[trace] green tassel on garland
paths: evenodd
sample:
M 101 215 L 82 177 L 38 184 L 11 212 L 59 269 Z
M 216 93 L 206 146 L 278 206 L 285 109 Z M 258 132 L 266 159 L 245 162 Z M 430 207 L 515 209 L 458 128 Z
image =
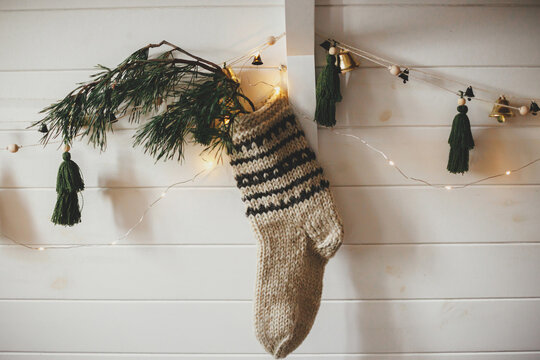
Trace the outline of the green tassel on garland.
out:
M 330 127 L 336 125 L 336 120 L 335 116 L 336 110 L 336 102 L 340 102 L 342 100 L 342 96 L 340 92 L 340 79 L 339 77 L 340 69 L 338 64 L 336 64 L 336 59 L 335 55 L 327 54 L 326 58 L 327 64 L 318 76 L 316 88 L 316 104 L 315 121 L 320 125 Z
M 62 154 L 64 160 L 60 166 L 58 171 L 56 188 L 57 196 L 57 200 L 51 220 L 54 224 L 67 226 L 71 226 L 81 221 L 81 209 L 79 205 L 78 194 L 80 191 L 84 190 L 84 182 L 79 167 L 75 162 L 71 160 L 71 154 L 67 151 Z
M 474 148 L 474 141 L 472 136 L 469 118 L 466 114 L 468 110 L 467 105 L 460 105 L 457 107 L 458 113 L 454 118 L 450 135 L 448 141 L 450 146 L 450 150 L 447 168 L 448 171 L 455 174 L 461 173 L 462 174 L 469 170 L 469 151 Z

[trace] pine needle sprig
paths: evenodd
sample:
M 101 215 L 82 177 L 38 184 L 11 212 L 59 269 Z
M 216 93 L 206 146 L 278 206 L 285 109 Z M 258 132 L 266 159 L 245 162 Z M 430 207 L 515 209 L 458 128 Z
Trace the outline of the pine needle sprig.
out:
M 246 99 L 239 92 L 239 84 L 219 74 L 209 74 L 205 73 L 199 75 L 196 79 L 175 92 L 175 101 L 169 105 L 163 116 L 155 116 L 138 130 L 135 136 L 135 146 L 142 145 L 145 151 L 157 159 L 182 159 L 184 146 L 188 141 L 188 135 L 192 135 L 193 142 L 204 145 L 207 151 L 232 151 L 231 127 L 237 115 L 246 112 L 238 98 Z
M 136 51 L 113 69 L 98 64 L 99 72 L 93 75 L 91 81 L 81 84 L 61 100 L 44 109 L 45 117 L 31 126 L 36 127 L 45 124 L 49 130 L 41 139 L 45 145 L 52 139 L 60 137 L 69 145 L 78 136 L 86 138 L 90 144 L 102 150 L 106 149 L 108 132 L 112 131 L 118 117 L 129 116 L 129 122 L 138 123 L 144 115 L 153 115 L 148 121 L 140 126 L 135 136 L 135 145 L 142 145 L 145 151 L 157 159 L 183 158 L 185 144 L 190 141 L 204 145 L 206 149 L 231 152 L 232 148 L 230 135 L 234 119 L 238 114 L 246 112 L 244 106 L 245 102 L 254 110 L 253 104 L 241 91 L 238 83 L 226 77 L 220 66 L 192 54 L 166 41 L 155 44 L 150 44 Z M 149 49 L 159 47 L 166 44 L 172 48 L 154 58 L 149 58 Z M 168 100 L 169 104 L 165 110 L 159 113 L 162 102 Z M 173 55 L 178 53 L 189 58 L 178 58 Z

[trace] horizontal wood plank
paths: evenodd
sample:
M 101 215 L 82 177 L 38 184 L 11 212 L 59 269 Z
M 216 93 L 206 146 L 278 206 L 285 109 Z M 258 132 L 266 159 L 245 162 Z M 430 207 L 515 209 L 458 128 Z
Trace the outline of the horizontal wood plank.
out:
M 358 140 L 342 135 L 349 134 L 360 137 L 383 152 L 409 176 L 424 179 L 433 184 L 464 184 L 520 167 L 540 157 L 540 149 L 537 140 L 540 128 L 477 128 L 472 131 L 476 146 L 470 153 L 470 171 L 463 176 L 451 174 L 446 170 L 449 148 L 447 141 L 451 128 L 373 128 L 339 129 L 339 134 L 329 129 L 319 131 L 319 157 L 332 184 L 337 186 L 358 185 L 420 185 L 421 183 L 403 178 L 380 154 L 370 149 Z M 524 170 L 505 176 L 488 180 L 483 184 L 538 184 L 540 177 L 540 166 L 533 165 Z
M 94 248 L 71 250 L 50 250 L 42 252 L 3 246 L 0 253 L 0 299 L 75 299 L 234 300 L 252 300 L 256 261 L 256 248 L 251 246 L 125 247 Z M 533 274 L 540 274 L 540 244 L 516 245 L 440 245 L 344 246 L 329 263 L 325 279 L 324 299 L 403 299 L 516 297 L 540 297 L 540 285 Z
M 1 121 L 6 120 L 5 116 L 10 114 L 6 111 L 21 109 L 28 112 L 32 108 L 38 112 L 45 107 L 63 98 L 80 83 L 89 81 L 96 70 L 74 70 L 58 71 L 8 71 L 0 72 L 0 81 L 10 84 L 10 87 L 0 87 L 0 98 L 3 114 Z M 280 73 L 276 67 L 265 67 L 260 69 L 240 66 L 235 68 L 235 73 L 240 77 L 242 89 L 254 102 L 260 101 L 265 96 L 271 95 L 275 85 L 279 85 L 280 79 Z M 36 114 L 37 119 L 32 118 L 27 120 L 36 120 L 42 118 Z M 267 81 L 270 85 L 262 83 Z M 27 85 L 31 83 L 31 88 Z
M 432 183 L 463 184 L 520 167 L 540 156 L 540 144 L 536 141 L 540 128 L 477 128 L 473 130 L 476 147 L 471 151 L 470 172 L 463 176 L 453 175 L 445 171 L 449 148 L 447 142 L 450 129 L 434 127 L 416 128 L 339 129 L 340 134 L 330 130 L 319 131 L 319 158 L 333 186 L 380 185 L 421 185 L 420 183 L 405 179 L 378 154 L 356 140 L 342 135 L 349 134 L 359 136 L 386 153 L 401 169 L 411 176 L 424 179 Z M 154 159 L 144 154 L 141 148 L 132 148 L 133 131 L 116 131 L 108 137 L 107 151 L 102 153 L 83 143 L 74 143 L 72 157 L 81 167 L 88 187 L 120 187 L 167 186 L 177 181 L 188 179 L 206 167 L 209 161 L 216 163 L 216 159 L 211 155 L 200 156 L 203 148 L 199 146 L 187 146 L 184 163 L 180 163 L 174 160 L 155 163 Z M 54 187 L 58 166 L 61 161 L 61 154 L 56 145 L 51 144 L 43 150 L 38 147 L 21 149 L 17 154 L 6 153 L 0 159 L 0 166 L 6 170 L 0 180 L 0 187 Z M 233 186 L 234 182 L 231 169 L 225 156 L 223 165 L 218 165 L 214 171 L 188 186 Z M 540 167 L 536 164 L 512 175 L 488 180 L 483 184 L 540 184 Z M 31 144 L 39 142 L 40 134 L 32 132 L 5 131 L 0 133 L 0 144 Z
M 184 160 L 180 162 L 176 159 L 156 162 L 153 158 L 144 153 L 144 149 L 140 147 L 133 148 L 133 137 L 135 130 L 119 131 L 109 133 L 106 152 L 101 152 L 84 141 L 74 143 L 71 150 L 72 158 L 81 168 L 87 187 L 112 187 L 125 186 L 129 187 L 138 186 L 158 185 L 167 186 L 173 183 L 191 179 L 194 175 L 208 168 L 211 164 L 215 165 L 212 171 L 204 174 L 194 182 L 188 182 L 183 186 L 233 186 L 234 182 L 231 169 L 225 156 L 224 164 L 219 164 L 214 154 L 203 153 L 203 146 L 189 145 L 185 148 Z M 16 143 L 24 146 L 19 152 L 14 154 L 5 151 L 0 159 L 0 166 L 4 171 L 0 183 L 2 187 L 54 187 L 57 171 L 61 161 L 61 150 L 58 143 L 49 145 L 44 148 L 38 146 L 25 148 L 24 145 L 40 143 L 41 134 L 36 131 L 7 131 L 0 133 L 0 144 L 6 144 Z M 25 169 L 26 175 L 18 171 L 19 165 Z
M 183 360 L 187 359 L 208 360 L 229 360 L 233 359 L 248 360 L 270 359 L 269 354 L 158 354 L 122 354 L 100 353 L 41 353 L 0 353 L 0 360 L 33 360 L 37 359 L 42 360 L 55 360 L 59 359 L 80 360 L 100 359 L 101 360 L 159 360 L 163 359 L 172 360 Z M 343 360 L 440 360 L 537 360 L 540 352 L 487 352 L 485 353 L 433 353 L 427 354 L 423 353 L 395 354 L 299 354 L 293 353 L 286 358 L 291 359 Z
M 49 0 L 45 2 L 38 0 L 4 0 L 0 5 L 0 11 L 32 11 L 65 10 L 110 9 L 119 8 L 138 8 L 142 7 L 147 8 L 173 7 L 177 8 L 188 7 L 223 7 L 250 6 L 255 7 L 278 6 L 283 6 L 283 0 L 186 0 L 155 0 L 151 2 L 147 0 L 95 0 L 91 2 L 83 0 Z
M 0 329 L 0 347 L 3 351 L 122 352 L 129 348 L 131 352 L 152 353 L 237 353 L 250 354 L 262 352 L 252 332 L 252 304 L 248 302 L 131 302 L 1 301 L 0 308 L 2 325 Z M 323 303 L 311 334 L 296 353 L 442 352 L 449 351 L 537 351 L 540 328 L 540 300 L 444 301 L 337 302 Z
M 385 68 L 361 68 L 341 76 L 343 101 L 337 104 L 337 127 L 360 126 L 364 127 L 377 126 L 449 126 L 457 112 L 457 96 L 427 84 L 420 80 L 412 79 L 405 84 L 399 79 L 391 75 Z M 483 68 L 469 67 L 467 68 L 448 68 L 422 69 L 438 76 L 442 76 L 475 85 L 489 91 L 474 90 L 477 97 L 494 102 L 503 91 L 513 106 L 530 105 L 529 99 L 540 97 L 540 83 L 529 80 L 540 76 L 540 68 Z M 518 126 L 540 126 L 540 117 L 531 115 L 521 116 L 514 111 L 515 116 L 503 125 L 488 116 L 493 108 L 491 104 L 479 101 L 472 101 L 467 104 L 469 110 L 467 114 L 473 126 L 513 127 Z M 436 83 L 454 91 L 465 90 L 466 85 L 434 79 Z M 426 75 L 411 71 L 415 75 L 426 79 Z
M 540 188 L 536 186 L 481 186 L 457 191 L 427 190 L 423 187 L 340 187 L 332 188 L 345 228 L 345 244 L 486 243 L 537 242 L 540 225 L 534 215 Z M 88 189 L 84 191 L 83 222 L 70 228 L 53 225 L 49 220 L 56 200 L 55 189 L 44 189 L 4 189 L 0 191 L 0 226 L 3 234 L 19 241 L 34 244 L 108 244 L 127 232 L 139 219 L 149 204 L 159 197 L 164 188 L 118 189 Z M 235 188 L 189 188 L 174 189 L 146 215 L 143 221 L 122 244 L 159 245 L 172 244 L 255 244 L 255 238 L 245 215 L 245 208 L 240 199 L 240 192 Z M 9 240 L 3 239 L 1 243 L 10 244 Z
M 393 6 L 388 7 L 356 6 L 316 7 L 315 21 L 318 32 L 322 34 L 401 64 L 438 66 L 445 65 L 458 66 L 471 65 L 508 65 L 537 66 L 540 62 L 540 50 L 531 48 L 529 39 L 540 36 L 540 29 L 537 25 L 540 7 L 507 7 L 502 9 L 498 6 L 467 7 Z M 323 53 L 320 50 L 318 63 L 324 62 Z
M 332 6 L 336 7 L 343 6 L 413 6 L 438 6 L 442 7 L 451 6 L 461 7 L 480 6 L 499 6 L 503 7 L 522 6 L 534 6 L 539 4 L 534 0 L 514 0 L 510 2 L 507 0 L 410 0 L 406 1 L 394 0 L 315 0 L 315 7 Z
M 250 49 L 264 42 L 268 36 L 281 34 L 284 30 L 283 8 L 279 6 L 258 8 L 253 6 L 237 7 L 207 7 L 157 8 L 135 8 L 131 9 L 115 8 L 106 11 L 91 9 L 80 11 L 0 12 L 0 43 L 8 50 L 0 60 L 0 70 L 73 69 L 87 69 L 99 64 L 115 66 L 140 47 L 165 39 L 199 56 L 219 63 L 243 54 Z M 285 56 L 285 42 L 281 41 L 263 52 L 265 65 L 279 65 Z M 217 24 L 220 31 L 200 31 L 201 27 Z M 17 29 L 17 36 L 13 36 L 13 29 Z M 237 23 L 241 26 L 230 26 Z
M 341 76 L 343 100 L 337 107 L 338 127 L 351 126 L 449 126 L 456 112 L 456 96 L 439 89 L 435 89 L 420 81 L 410 80 L 406 85 L 388 73 L 385 69 L 373 68 L 363 68 Z M 0 88 L 0 129 L 21 129 L 42 118 L 39 111 L 54 102 L 62 98 L 79 83 L 88 80 L 93 71 L 35 71 L 33 72 L 0 72 L 0 83 L 10 83 L 9 87 Z M 450 76 L 460 81 L 469 81 L 495 93 L 486 93 L 476 89 L 476 96 L 494 101 L 503 88 L 512 105 L 528 104 L 528 100 L 517 99 L 516 97 L 531 98 L 540 96 L 540 84 L 529 80 L 540 76 L 540 68 L 483 68 L 469 67 L 467 68 L 446 68 L 426 69 L 436 75 Z M 279 85 L 280 75 L 276 69 L 244 69 L 236 68 L 236 72 L 242 78 L 242 89 L 254 102 L 259 103 L 274 89 L 264 83 Z M 529 115 L 525 117 L 518 115 L 503 126 L 488 116 L 492 108 L 490 104 L 478 101 L 474 101 L 468 104 L 469 110 L 468 115 L 473 126 L 493 126 L 497 127 L 536 126 L 540 125 L 540 117 Z M 448 82 L 440 82 L 443 86 L 456 90 L 464 90 L 464 86 Z M 125 128 L 134 126 L 122 120 L 118 127 Z

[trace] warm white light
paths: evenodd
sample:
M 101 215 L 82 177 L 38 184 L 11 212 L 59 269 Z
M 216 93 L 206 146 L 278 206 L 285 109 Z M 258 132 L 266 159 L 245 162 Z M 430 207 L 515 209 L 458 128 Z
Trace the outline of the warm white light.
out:
M 389 160 L 388 163 L 390 166 L 394 166 L 396 164 L 391 160 Z
M 281 89 L 279 86 L 275 86 L 277 87 L 274 87 L 275 93 L 278 94 L 280 93 Z
M 506 175 L 510 175 L 511 173 L 510 169 L 509 171 L 508 169 L 505 173 Z
M 214 162 L 210 160 L 211 161 L 205 161 L 205 164 L 204 165 L 207 170 L 211 170 L 214 166 Z
M 46 249 L 43 247 L 39 247 L 38 249 L 39 251 L 43 251 Z
M 452 188 L 452 186 L 446 185 L 444 188 L 448 190 L 451 190 Z
M 112 242 L 111 245 L 116 245 L 118 242 L 118 240 L 116 240 Z
M 166 194 L 164 191 L 163 193 L 161 193 L 160 197 L 163 198 L 167 195 Z

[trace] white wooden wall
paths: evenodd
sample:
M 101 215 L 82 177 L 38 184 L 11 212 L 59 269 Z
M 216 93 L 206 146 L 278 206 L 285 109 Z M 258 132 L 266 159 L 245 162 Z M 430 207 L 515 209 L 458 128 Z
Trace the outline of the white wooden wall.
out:
M 322 306 L 312 333 L 292 358 L 335 360 L 525 360 L 540 359 L 540 164 L 518 174 L 459 191 L 441 191 L 406 182 L 374 154 L 352 140 L 319 129 L 319 153 L 346 224 L 346 243 L 328 266 Z M 221 167 L 205 178 L 172 191 L 125 242 L 114 247 L 97 247 L 65 251 L 32 252 L 3 240 L 0 245 L 0 359 L 31 360 L 265 359 L 252 331 L 251 299 L 255 270 L 255 243 L 228 165 Z M 24 128 L 39 117 L 38 111 L 87 78 L 95 64 L 114 65 L 139 46 L 165 39 L 217 62 L 257 45 L 264 37 L 285 31 L 284 7 L 282 1 L 68 0 L 1 0 L 0 9 L 0 145 L 37 142 L 39 133 Z M 314 11 L 318 30 L 406 64 L 423 65 L 433 71 L 524 96 L 540 95 L 540 7 L 536 1 L 510 3 L 496 0 L 461 1 L 321 0 Z M 205 165 L 197 156 L 201 148 L 191 148 L 185 164 L 157 163 L 129 145 L 133 130 L 122 122 L 102 155 L 83 144 L 75 144 L 72 154 L 83 170 L 87 185 L 83 223 L 73 228 L 54 227 L 48 220 L 55 200 L 54 181 L 62 153 L 53 146 L 0 154 L 0 231 L 6 235 L 35 244 L 107 244 L 126 231 L 169 183 L 188 178 Z M 540 155 L 540 118 L 528 116 L 501 127 L 488 118 L 489 106 L 473 102 L 469 111 L 477 148 L 472 153 L 471 172 L 463 177 L 446 174 L 447 138 L 457 99 L 412 81 L 405 86 L 382 70 L 363 63 L 364 68 L 343 79 L 344 100 L 338 110 L 340 131 L 358 134 L 385 151 L 408 172 L 437 182 L 462 183 L 522 164 Z M 262 79 L 275 84 L 280 76 L 272 67 L 286 61 L 284 41 L 264 53 L 265 69 L 244 71 L 244 88 L 254 99 L 263 99 L 271 88 L 246 85 Z M 322 65 L 322 54 L 318 49 L 317 64 Z

